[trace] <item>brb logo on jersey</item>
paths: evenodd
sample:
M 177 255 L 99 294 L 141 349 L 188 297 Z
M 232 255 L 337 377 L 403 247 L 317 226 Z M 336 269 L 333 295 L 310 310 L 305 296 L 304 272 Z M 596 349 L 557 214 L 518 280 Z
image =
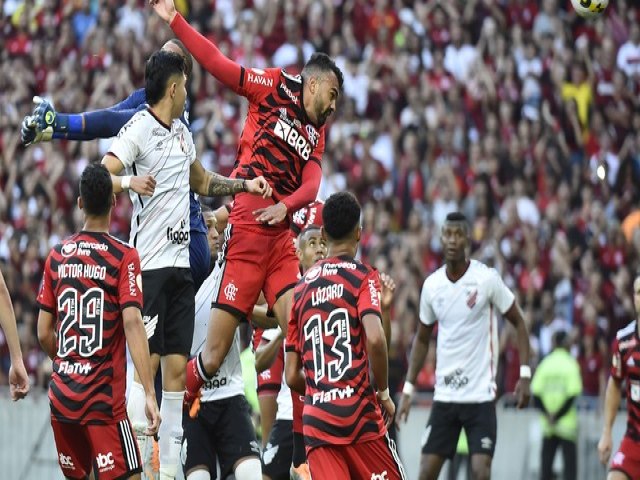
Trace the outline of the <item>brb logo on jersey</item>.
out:
M 189 231 L 185 229 L 187 225 L 183 219 L 180 224 L 180 229 L 175 231 L 172 227 L 167 227 L 167 240 L 174 244 L 183 244 L 189 242 Z
M 274 127 L 274 131 L 275 135 L 285 141 L 289 146 L 293 148 L 300 157 L 305 160 L 309 160 L 312 150 L 311 146 L 305 137 L 289 122 L 288 118 L 284 118 L 280 117 Z

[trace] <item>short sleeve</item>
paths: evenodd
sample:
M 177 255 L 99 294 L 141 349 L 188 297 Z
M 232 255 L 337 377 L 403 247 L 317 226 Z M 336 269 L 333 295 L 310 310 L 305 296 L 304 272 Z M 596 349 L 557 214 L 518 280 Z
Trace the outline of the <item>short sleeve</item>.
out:
M 496 307 L 501 314 L 505 314 L 513 304 L 515 300 L 515 296 L 506 285 L 496 270 L 492 268 L 488 284 L 489 291 L 488 294 L 490 302 Z
M 56 299 L 53 290 L 51 270 L 51 255 L 50 253 L 46 260 L 37 300 L 39 308 L 55 315 L 57 306 L 56 303 Z
M 119 303 L 121 310 L 130 307 L 138 307 L 141 311 L 143 306 L 142 283 L 139 254 L 134 248 L 130 248 L 123 258 L 120 269 L 118 290 L 119 294 Z
M 146 137 L 142 127 L 142 114 L 138 113 L 131 118 L 120 130 L 116 138 L 109 148 L 108 153 L 117 157 L 121 162 L 125 168 L 131 167 L 135 161 L 140 155 L 143 150 L 142 143 Z
M 622 355 L 620 351 L 618 338 L 616 338 L 612 346 L 612 355 L 611 368 L 610 373 L 612 377 L 619 381 L 623 380 L 625 372 L 624 371 L 624 364 L 622 360 Z
M 281 68 L 270 68 L 266 69 L 252 68 L 246 68 L 242 67 L 240 85 L 237 91 L 240 95 L 244 96 L 252 103 L 258 103 L 268 96 L 267 95 L 275 91 L 279 86 Z
M 366 314 L 372 314 L 382 318 L 380 305 L 381 295 L 381 284 L 379 274 L 377 270 L 370 270 L 364 279 L 359 291 L 357 301 L 358 318 L 362 320 Z
M 420 321 L 424 324 L 428 326 L 434 325 L 437 320 L 436 316 L 433 310 L 426 280 L 424 281 L 422 289 L 420 299 L 420 310 L 419 315 Z
M 297 307 L 297 298 L 299 295 L 294 290 L 294 300 L 292 303 L 291 315 L 289 320 L 285 345 L 285 351 L 290 352 L 295 352 L 300 353 L 301 349 L 299 343 L 299 324 L 300 320 L 299 315 L 299 310 Z

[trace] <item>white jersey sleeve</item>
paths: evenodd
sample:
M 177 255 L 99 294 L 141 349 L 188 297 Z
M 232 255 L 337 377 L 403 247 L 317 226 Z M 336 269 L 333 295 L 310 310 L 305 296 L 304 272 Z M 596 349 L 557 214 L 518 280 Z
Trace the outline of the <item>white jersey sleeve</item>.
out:
M 515 297 L 509 288 L 508 288 L 499 274 L 493 267 L 490 270 L 488 290 L 490 302 L 496 307 L 501 314 L 505 314 L 514 303 Z
M 131 168 L 135 161 L 140 157 L 146 146 L 148 139 L 148 129 L 142 115 L 136 114 L 121 128 L 117 136 L 109 148 L 109 153 L 117 157 L 122 163 L 125 169 Z
M 422 323 L 428 326 L 434 325 L 437 319 L 432 307 L 430 294 L 428 284 L 428 278 L 424 281 L 423 285 L 420 298 L 420 309 L 419 316 Z

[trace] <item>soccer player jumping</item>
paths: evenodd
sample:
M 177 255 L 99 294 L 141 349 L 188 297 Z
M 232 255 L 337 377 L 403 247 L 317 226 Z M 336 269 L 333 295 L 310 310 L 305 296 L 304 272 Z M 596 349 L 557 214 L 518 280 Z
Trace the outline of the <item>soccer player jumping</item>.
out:
M 190 405 L 203 384 L 217 372 L 232 344 L 237 326 L 252 311 L 261 290 L 285 332 L 290 312 L 293 285 L 297 282 L 298 262 L 291 240 L 288 217 L 297 210 L 315 200 L 321 179 L 321 157 L 324 150 L 325 134 L 323 126 L 333 112 L 343 83 L 343 75 L 328 55 L 315 53 L 304 67 L 300 76 L 292 76 L 279 68 L 247 69 L 225 57 L 216 46 L 192 28 L 176 10 L 173 0 L 151 0 L 151 4 L 158 15 L 169 24 L 174 32 L 201 65 L 225 85 L 249 100 L 249 111 L 239 144 L 238 156 L 232 177 L 251 178 L 262 175 L 273 188 L 273 199 L 263 199 L 243 194 L 236 195 L 225 237 L 223 277 L 219 292 L 213 297 L 212 312 L 206 343 L 201 354 L 192 360 L 187 367 L 187 390 L 184 403 Z

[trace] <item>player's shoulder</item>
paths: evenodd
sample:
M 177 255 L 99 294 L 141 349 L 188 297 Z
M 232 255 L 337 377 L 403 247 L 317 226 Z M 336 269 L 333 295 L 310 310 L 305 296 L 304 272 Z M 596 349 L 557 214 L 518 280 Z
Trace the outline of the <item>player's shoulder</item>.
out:
M 427 276 L 424 281 L 423 284 L 424 287 L 433 287 L 437 286 L 441 284 L 447 280 L 446 273 L 446 267 L 447 266 L 443 265 L 428 275 Z
M 279 75 L 283 81 L 291 82 L 295 85 L 302 85 L 302 76 L 299 74 L 295 75 L 287 72 L 285 69 L 281 68 L 273 69 L 275 70 L 279 70 Z
M 118 133 L 117 137 L 120 138 L 125 135 L 130 136 L 138 136 L 136 137 L 146 136 L 149 130 L 150 124 L 156 121 L 146 107 L 145 108 L 135 113 L 123 126 Z
M 635 319 L 623 328 L 617 331 L 616 338 L 619 344 L 620 348 L 635 346 L 635 334 L 637 327 L 637 322 Z M 628 345 L 623 345 L 626 343 Z M 630 344 L 633 343 L 633 345 Z

